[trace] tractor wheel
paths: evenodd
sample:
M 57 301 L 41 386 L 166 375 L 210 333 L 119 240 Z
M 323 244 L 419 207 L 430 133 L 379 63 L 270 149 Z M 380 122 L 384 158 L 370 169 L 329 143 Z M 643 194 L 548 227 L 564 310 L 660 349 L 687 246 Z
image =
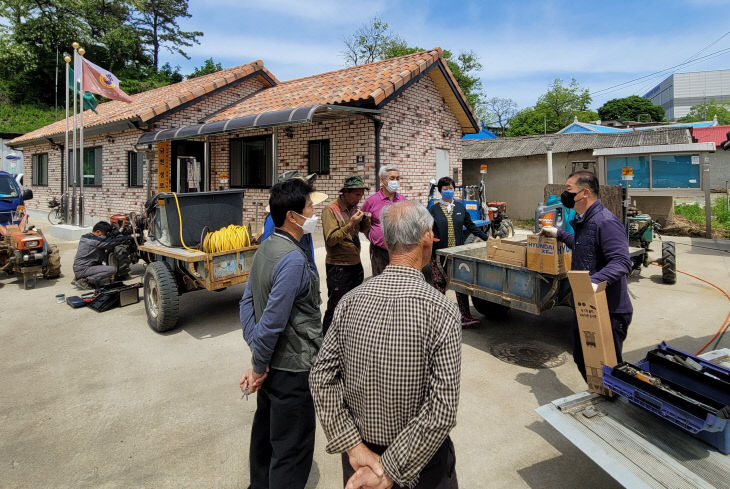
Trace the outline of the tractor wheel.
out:
M 149 264 L 146 268 L 144 278 L 144 300 L 148 323 L 152 329 L 158 332 L 164 332 L 174 328 L 177 324 L 179 312 L 179 298 L 176 280 L 169 266 L 165 262 L 156 261 Z
M 509 310 L 509 307 L 504 305 L 495 303 L 472 296 L 472 302 L 475 308 L 479 313 L 488 318 L 501 318 L 505 316 Z
M 129 277 L 131 261 L 128 247 L 125 245 L 117 245 L 108 256 L 109 265 L 115 268 L 115 279 L 124 280 Z
M 645 252 L 643 256 L 643 265 L 644 267 L 648 267 L 650 264 L 651 263 L 649 255 L 649 248 L 647 247 L 645 247 Z
M 54 279 L 59 277 L 61 273 L 61 265 L 60 254 L 56 245 L 50 245 L 50 252 L 48 256 L 47 263 L 45 267 L 43 267 L 42 273 L 44 279 Z
M 676 283 L 676 262 L 675 243 L 671 241 L 662 241 L 662 281 L 667 284 L 672 284 Z
M 470 233 L 469 236 L 467 236 L 464 242 L 464 244 L 471 244 L 471 243 L 483 241 L 482 239 L 475 235 Z
M 23 288 L 26 290 L 35 288 L 36 282 L 36 273 L 34 272 L 32 273 L 24 273 L 23 276 Z
M 515 235 L 514 227 L 510 220 L 506 219 L 503 219 L 498 229 L 492 229 L 491 233 L 493 237 L 498 238 L 496 237 L 503 238 L 508 238 Z

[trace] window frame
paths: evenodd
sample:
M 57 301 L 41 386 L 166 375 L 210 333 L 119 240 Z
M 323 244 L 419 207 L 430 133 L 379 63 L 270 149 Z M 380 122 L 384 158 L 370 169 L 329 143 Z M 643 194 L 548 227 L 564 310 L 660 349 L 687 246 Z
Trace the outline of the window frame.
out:
M 268 189 L 272 187 L 274 183 L 274 161 L 273 134 L 266 135 L 236 138 L 232 138 L 228 140 L 229 150 L 229 162 L 228 166 L 229 176 L 229 188 L 258 189 Z M 253 184 L 244 184 L 245 169 L 248 163 L 244 161 L 244 144 L 249 143 L 260 142 L 264 141 L 264 164 L 266 167 L 266 172 L 263 185 L 259 183 Z M 238 153 L 240 169 L 240 172 L 233 172 L 234 163 L 233 159 L 236 152 Z M 234 175 L 238 175 L 238 184 L 234 184 Z M 239 150 L 234 150 L 234 145 L 240 144 Z
M 83 187 L 103 187 L 103 181 L 102 175 L 103 171 L 103 146 L 84 147 L 84 156 L 93 150 L 94 154 L 94 183 L 83 183 Z M 78 178 L 74 178 L 73 171 L 71 167 L 71 148 L 67 152 L 68 179 L 69 185 L 79 185 L 78 177 L 83 176 L 83 161 L 82 161 L 76 176 Z M 77 147 L 77 155 L 81 154 Z
M 144 188 L 144 153 L 132 151 L 128 151 L 127 156 L 127 184 L 128 188 Z M 138 183 L 132 183 L 132 168 L 134 164 L 138 167 L 135 170 Z M 142 160 L 140 166 L 140 159 Z
M 33 154 L 31 158 L 31 186 L 48 187 L 48 153 L 41 153 Z M 39 171 L 38 168 L 39 163 L 44 163 L 44 171 Z M 44 177 L 42 182 L 38 179 L 39 175 Z M 43 160 L 39 162 L 40 157 L 44 157 Z
M 319 140 L 308 140 L 308 147 L 307 157 L 308 163 L 308 174 L 316 173 L 319 175 L 329 175 L 331 170 L 331 146 L 330 139 L 321 139 Z M 313 166 L 313 153 L 312 149 L 314 145 L 319 147 L 316 154 L 320 157 L 316 167 Z M 326 159 L 326 170 L 322 170 L 323 162 Z M 326 151 L 322 150 L 326 145 Z
M 701 157 L 701 154 L 697 153 L 678 152 L 676 153 L 661 153 L 653 154 L 649 153 L 633 155 L 629 156 L 636 158 L 643 157 L 648 160 L 648 186 L 644 187 L 633 187 L 629 180 L 629 189 L 637 191 L 656 191 L 660 192 L 664 191 L 685 190 L 697 191 L 703 189 L 703 179 L 706 177 L 701 170 L 701 165 L 693 164 L 694 166 L 698 166 L 697 186 L 693 187 L 674 187 L 654 186 L 655 177 L 654 158 L 660 159 L 667 156 L 677 157 L 678 156 L 696 156 Z M 625 186 L 624 180 L 620 180 L 616 183 L 609 180 L 608 171 L 609 173 L 609 159 L 616 158 L 623 158 L 625 155 L 615 155 L 613 156 L 606 156 L 604 162 L 605 180 L 607 185 L 616 185 Z

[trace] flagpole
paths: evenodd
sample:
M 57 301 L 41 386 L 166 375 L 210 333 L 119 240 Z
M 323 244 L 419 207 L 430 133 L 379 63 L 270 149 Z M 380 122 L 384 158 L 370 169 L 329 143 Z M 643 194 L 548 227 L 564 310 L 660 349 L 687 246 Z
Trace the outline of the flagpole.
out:
M 84 96 L 85 92 L 83 88 L 83 57 L 85 53 L 85 49 L 82 46 L 78 51 L 81 63 L 79 75 L 78 73 L 80 83 L 79 103 L 80 117 L 80 144 L 81 176 L 79 186 L 80 191 L 79 196 L 79 215 L 80 227 L 84 227 L 84 208 L 83 201 L 84 179 L 84 162 L 85 158 L 84 151 Z
M 76 191 L 78 175 L 77 148 L 77 120 L 76 115 L 77 93 L 77 78 L 78 74 L 76 61 L 77 57 L 77 53 L 76 52 L 79 47 L 79 43 L 75 42 L 71 45 L 74 49 L 73 72 L 74 70 L 73 91 L 73 149 L 72 147 L 73 175 L 72 202 L 71 206 L 72 212 L 72 224 L 78 227 L 78 223 L 76 209 Z
M 64 54 L 65 68 L 65 98 L 66 96 L 65 103 L 65 142 L 62 156 L 61 161 L 66 160 L 66 171 L 68 170 L 70 163 L 68 156 L 68 150 L 69 136 L 68 137 L 69 128 L 69 64 L 71 60 L 70 56 Z M 64 190 L 63 185 L 61 190 L 62 194 L 61 201 L 61 205 L 63 205 L 64 213 L 64 224 L 69 224 L 69 199 L 68 192 L 69 182 L 67 177 L 66 182 L 66 193 Z M 63 174 L 64 170 L 63 165 L 61 169 L 62 173 L 61 178 L 63 182 Z

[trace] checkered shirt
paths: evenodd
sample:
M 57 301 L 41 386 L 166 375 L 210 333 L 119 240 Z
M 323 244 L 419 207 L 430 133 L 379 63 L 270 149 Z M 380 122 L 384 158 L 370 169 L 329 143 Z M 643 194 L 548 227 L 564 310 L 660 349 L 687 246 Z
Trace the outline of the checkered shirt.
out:
M 329 453 L 345 452 L 362 441 L 388 447 L 380 459 L 384 470 L 398 485 L 412 487 L 417 483 L 419 474 L 430 460 L 455 425 L 459 394 L 461 358 L 461 317 L 457 307 L 442 294 L 426 283 L 421 272 L 410 267 L 389 265 L 382 274 L 366 282 L 343 297 L 336 309 L 332 323 L 310 374 L 310 384 L 316 410 L 328 440 L 327 449 Z

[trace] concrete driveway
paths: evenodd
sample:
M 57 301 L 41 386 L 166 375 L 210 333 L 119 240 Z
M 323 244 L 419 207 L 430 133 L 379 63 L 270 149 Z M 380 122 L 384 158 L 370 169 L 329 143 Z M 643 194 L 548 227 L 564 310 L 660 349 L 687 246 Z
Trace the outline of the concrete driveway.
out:
M 156 334 L 147 325 L 143 302 L 104 313 L 54 303 L 56 293 L 78 294 L 69 283 L 76 242 L 61 242 L 63 276 L 55 281 L 39 280 L 36 290 L 24 291 L 17 278 L 0 276 L 0 364 L 3 370 L 0 379 L 0 460 L 2 487 L 60 487 L 239 488 L 248 486 L 248 444 L 256 397 L 243 401 L 237 383 L 251 360 L 238 325 L 238 304 L 243 285 L 217 293 L 202 291 L 182 296 L 180 327 L 166 334 Z M 586 388 L 572 361 L 570 339 L 564 325 L 568 310 L 556 309 L 537 317 L 511 311 L 504 319 L 484 319 L 479 329 L 464 331 L 462 377 L 458 424 L 451 436 L 456 446 L 458 474 L 462 488 L 617 488 L 618 484 L 535 413 L 535 407 Z M 696 351 L 721 326 L 730 305 L 721 293 L 697 280 L 680 274 L 676 285 L 661 284 L 659 267 L 650 267 L 629 284 L 636 312 L 625 345 L 625 359 L 636 361 L 663 339 L 682 349 Z M 729 290 L 730 243 L 681 238 L 677 240 L 678 267 Z M 324 434 L 318 429 L 313 469 L 307 487 L 342 488 L 339 456 L 326 454 Z M 522 350 L 548 356 L 552 368 L 535 369 L 512 364 Z M 324 247 L 317 247 L 318 266 L 324 279 Z M 143 265 L 135 265 L 133 280 L 142 280 Z M 370 268 L 363 250 L 366 271 Z M 727 334 L 723 346 L 730 346 Z

